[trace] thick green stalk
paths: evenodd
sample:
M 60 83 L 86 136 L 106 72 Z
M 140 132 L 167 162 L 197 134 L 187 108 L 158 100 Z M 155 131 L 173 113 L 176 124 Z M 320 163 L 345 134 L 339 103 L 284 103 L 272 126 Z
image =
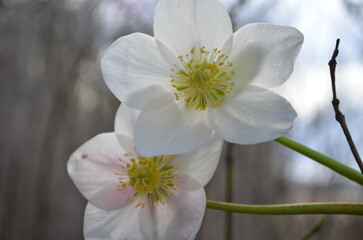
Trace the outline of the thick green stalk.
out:
M 347 166 L 327 156 L 295 141 L 287 137 L 281 137 L 274 140 L 276 141 L 287 147 L 308 157 L 327 167 L 353 181 L 361 185 L 363 185 L 363 175 L 359 172 L 354 169 Z
M 213 201 L 207 200 L 207 208 L 232 212 L 241 213 L 253 214 L 272 215 L 294 215 L 317 214 L 332 214 L 355 215 L 363 215 L 363 204 L 353 203 L 315 203 L 293 204 L 264 205 L 249 205 L 229 203 Z

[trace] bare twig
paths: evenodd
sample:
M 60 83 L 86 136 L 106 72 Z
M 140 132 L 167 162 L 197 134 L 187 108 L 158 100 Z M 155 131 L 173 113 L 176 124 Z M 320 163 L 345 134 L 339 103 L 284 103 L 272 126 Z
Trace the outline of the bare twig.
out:
M 339 122 L 345 135 L 353 155 L 363 175 L 363 164 L 353 141 L 345 120 L 345 117 L 339 108 L 340 101 L 337 97 L 335 82 L 335 71 L 337 63 L 336 60 L 337 55 L 338 57 L 339 51 L 339 47 L 340 39 L 337 39 L 335 49 L 332 56 L 331 60 L 329 62 L 330 73 L 332 85 L 332 89 L 333 95 L 332 103 L 335 113 L 335 117 L 337 121 L 338 122 Z

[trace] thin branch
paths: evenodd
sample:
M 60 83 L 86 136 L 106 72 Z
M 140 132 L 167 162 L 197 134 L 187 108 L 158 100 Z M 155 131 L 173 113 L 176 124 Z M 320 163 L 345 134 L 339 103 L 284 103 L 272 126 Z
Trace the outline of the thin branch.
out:
M 339 108 L 340 101 L 337 97 L 336 88 L 335 81 L 336 83 L 335 72 L 336 66 L 337 64 L 336 59 L 339 53 L 339 47 L 340 39 L 337 39 L 335 49 L 332 56 L 331 60 L 329 62 L 330 73 L 332 85 L 332 89 L 333 95 L 332 103 L 335 113 L 335 117 L 337 121 L 338 122 L 339 122 L 345 135 L 353 155 L 363 175 L 363 164 L 350 133 L 345 120 L 345 117 Z
M 239 213 L 249 214 L 270 215 L 298 215 L 319 214 L 323 214 L 356 215 L 363 215 L 363 204 L 357 203 L 334 202 L 328 203 L 315 203 L 293 204 L 287 204 L 265 205 L 251 205 L 231 203 L 222 202 L 207 200 L 207 208 L 232 212 Z
M 325 221 L 325 216 L 324 216 L 320 218 L 315 224 L 311 230 L 310 228 L 310 231 L 303 236 L 300 240 L 308 240 L 310 239 L 319 233 L 324 225 Z

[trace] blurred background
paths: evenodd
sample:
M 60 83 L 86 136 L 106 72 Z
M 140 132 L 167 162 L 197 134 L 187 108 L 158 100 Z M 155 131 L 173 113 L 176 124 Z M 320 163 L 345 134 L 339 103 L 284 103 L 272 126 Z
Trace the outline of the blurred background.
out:
M 118 37 L 135 32 L 142 32 L 152 35 L 152 21 L 157 0 L 0 0 L 0 240 L 83 239 L 83 215 L 86 202 L 77 190 L 67 175 L 66 164 L 71 153 L 84 142 L 99 133 L 112 131 L 114 116 L 119 103 L 107 88 L 101 76 L 99 61 L 104 51 Z M 245 24 L 253 22 L 266 22 L 297 27 L 305 36 L 305 41 L 294 72 L 286 84 L 276 89 L 292 103 L 299 115 L 289 136 L 358 170 L 340 127 L 335 121 L 331 100 L 331 90 L 328 65 L 337 37 L 341 38 L 340 52 L 337 69 L 337 87 L 342 111 L 345 115 L 358 149 L 363 154 L 363 135 L 361 127 L 363 120 L 363 2 L 358 0 L 305 1 L 291 0 L 226 0 L 222 2 L 229 12 L 236 30 Z M 208 199 L 223 201 L 229 198 L 232 202 L 250 204 L 266 204 L 335 201 L 363 201 L 362 188 L 316 163 L 285 148 L 275 141 L 262 144 L 246 146 L 225 144 L 218 170 L 210 183 L 206 187 Z M 230 229 L 231 239 L 303 239 L 319 221 L 322 216 L 264 216 L 240 214 L 231 214 L 231 225 L 227 213 L 207 208 L 203 224 L 197 238 L 201 240 L 226 239 L 226 230 Z M 327 216 L 322 227 L 311 239 L 363 239 L 363 218 L 358 216 Z M 232 194 L 226 194 L 227 172 L 226 155 L 231 155 L 232 172 Z

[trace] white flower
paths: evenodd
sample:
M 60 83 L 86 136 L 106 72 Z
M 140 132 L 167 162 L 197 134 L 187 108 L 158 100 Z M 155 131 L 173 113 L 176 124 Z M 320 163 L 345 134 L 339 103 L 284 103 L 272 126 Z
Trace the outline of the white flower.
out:
M 145 156 L 153 156 L 163 154 L 178 154 L 193 150 L 205 143 L 213 132 L 231 143 L 252 144 L 270 140 L 285 134 L 291 129 L 296 113 L 290 103 L 270 89 L 283 84 L 293 71 L 295 59 L 299 52 L 303 41 L 303 36 L 296 28 L 265 24 L 248 24 L 233 34 L 230 18 L 218 0 L 160 0 L 157 6 L 154 21 L 154 37 L 140 33 L 136 33 L 122 37 L 115 41 L 105 54 L 101 62 L 103 75 L 107 85 L 116 97 L 126 105 L 141 110 L 135 126 L 134 139 L 138 151 Z
M 206 199 L 203 187 L 211 178 L 217 166 L 220 155 L 223 140 L 218 137 L 214 136 L 201 148 L 188 154 L 171 156 L 167 155 L 148 158 L 140 156 L 135 149 L 132 139 L 128 137 L 133 127 L 132 121 L 125 119 L 119 121 L 116 125 L 118 131 L 123 134 L 107 133 L 98 135 L 84 144 L 71 155 L 67 167 L 70 176 L 79 190 L 89 202 L 86 208 L 84 223 L 84 234 L 86 239 L 105 240 L 133 239 L 137 240 L 146 239 L 156 240 L 169 239 L 194 239 L 200 227 L 205 209 Z M 138 116 L 133 110 L 121 106 L 117 116 Z

